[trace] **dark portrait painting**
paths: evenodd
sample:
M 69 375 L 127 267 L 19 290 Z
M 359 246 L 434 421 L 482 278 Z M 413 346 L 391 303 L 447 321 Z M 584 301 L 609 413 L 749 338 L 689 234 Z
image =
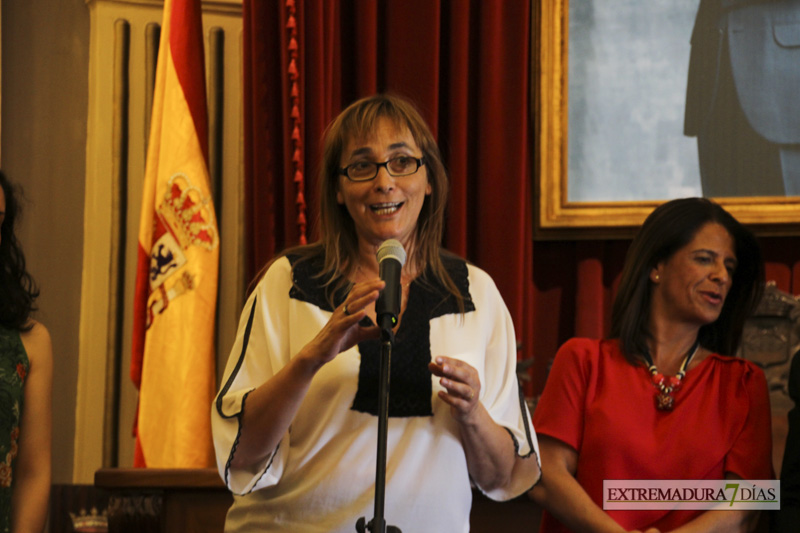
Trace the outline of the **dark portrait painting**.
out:
M 664 0 L 641 2 L 634 0 L 570 0 L 569 5 L 569 199 L 574 201 L 667 199 L 693 195 L 715 197 L 800 195 L 800 58 L 800 2 L 793 0 Z
M 657 204 L 679 197 L 703 196 L 717 199 L 744 223 L 777 231 L 800 227 L 800 45 L 800 0 L 553 0 L 539 2 L 538 22 L 542 45 L 535 56 L 534 93 L 537 102 L 537 147 L 541 167 L 537 176 L 538 228 L 545 233 L 552 228 L 573 230 L 584 227 L 636 227 Z
M 800 196 L 800 107 L 797 102 L 800 91 L 800 3 L 796 0 L 763 1 L 751 0 L 701 0 L 693 31 L 686 106 L 685 134 L 697 137 L 702 184 L 704 196 Z

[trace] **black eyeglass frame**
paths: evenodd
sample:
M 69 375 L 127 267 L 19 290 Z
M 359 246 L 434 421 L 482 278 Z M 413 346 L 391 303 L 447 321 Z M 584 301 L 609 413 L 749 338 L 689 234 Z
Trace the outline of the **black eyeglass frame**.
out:
M 363 162 L 354 163 L 345 167 L 341 167 L 337 170 L 340 175 L 344 175 L 348 179 L 353 182 L 364 182 L 373 180 L 376 178 L 381 167 L 385 168 L 389 175 L 396 177 L 402 177 L 412 175 L 419 171 L 420 168 L 426 164 L 425 157 L 416 158 L 416 157 L 405 155 L 399 155 L 381 163 L 368 162 L 375 165 L 375 174 L 369 178 L 356 179 L 348 175 L 348 169 L 352 166 L 358 164 L 363 164 Z M 412 172 L 405 174 L 394 174 L 389 167 L 389 163 L 400 158 L 409 158 L 415 160 L 417 164 L 417 168 Z

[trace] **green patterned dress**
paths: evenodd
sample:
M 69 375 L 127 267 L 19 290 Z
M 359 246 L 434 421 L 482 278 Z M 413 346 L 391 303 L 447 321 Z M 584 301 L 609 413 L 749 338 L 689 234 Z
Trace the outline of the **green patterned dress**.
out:
M 8 532 L 10 528 L 12 481 L 14 463 L 18 450 L 19 427 L 23 405 L 23 384 L 29 369 L 29 361 L 18 331 L 6 329 L 0 325 L 0 532 Z

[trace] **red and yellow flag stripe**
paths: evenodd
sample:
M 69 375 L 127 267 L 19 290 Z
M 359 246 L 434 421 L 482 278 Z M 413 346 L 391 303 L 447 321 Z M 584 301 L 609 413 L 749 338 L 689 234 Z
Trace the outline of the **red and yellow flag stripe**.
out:
M 201 12 L 199 0 L 165 0 L 141 211 L 134 317 L 131 376 L 139 391 L 138 415 L 135 430 L 137 437 L 136 466 L 168 468 L 194 468 L 213 466 L 213 457 L 209 413 L 215 386 L 215 314 L 217 293 L 219 240 L 207 165 L 208 137 Z

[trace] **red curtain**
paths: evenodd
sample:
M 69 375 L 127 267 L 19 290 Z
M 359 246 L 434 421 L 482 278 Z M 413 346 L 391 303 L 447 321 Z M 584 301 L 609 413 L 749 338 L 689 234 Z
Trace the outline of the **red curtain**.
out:
M 290 0 L 270 1 L 244 0 L 245 180 L 248 279 L 252 278 L 277 250 L 314 237 L 315 191 L 320 141 L 325 126 L 352 100 L 377 92 L 390 91 L 410 97 L 419 107 L 437 138 L 450 174 L 451 192 L 445 246 L 491 273 L 513 316 L 524 359 L 534 359 L 528 393 L 540 392 L 550 361 L 559 345 L 573 335 L 600 337 L 607 331 L 612 298 L 629 241 L 534 242 L 531 235 L 534 205 L 530 96 L 531 0 L 388 0 L 382 1 Z M 800 238 L 765 239 L 768 274 L 782 290 L 800 292 Z

